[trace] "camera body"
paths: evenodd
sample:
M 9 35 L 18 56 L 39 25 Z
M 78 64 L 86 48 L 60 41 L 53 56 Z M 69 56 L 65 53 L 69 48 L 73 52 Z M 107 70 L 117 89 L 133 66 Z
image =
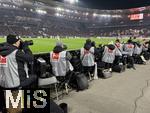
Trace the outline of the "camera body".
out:
M 24 43 L 26 43 L 28 45 L 33 45 L 33 40 L 27 40 L 29 41 L 24 41 Z
M 33 40 L 31 40 L 25 41 L 21 40 L 19 49 L 23 49 L 24 46 L 28 46 L 33 45 Z

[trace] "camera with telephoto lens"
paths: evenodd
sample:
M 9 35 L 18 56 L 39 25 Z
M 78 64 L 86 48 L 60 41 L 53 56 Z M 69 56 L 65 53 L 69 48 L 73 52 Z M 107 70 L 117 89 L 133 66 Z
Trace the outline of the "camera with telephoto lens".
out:
M 20 49 L 23 49 L 24 46 L 28 46 L 33 45 L 33 40 L 31 40 L 25 41 L 21 40 L 20 45 Z
M 24 43 L 26 43 L 28 45 L 33 45 L 33 40 L 28 40 L 30 41 L 24 41 Z

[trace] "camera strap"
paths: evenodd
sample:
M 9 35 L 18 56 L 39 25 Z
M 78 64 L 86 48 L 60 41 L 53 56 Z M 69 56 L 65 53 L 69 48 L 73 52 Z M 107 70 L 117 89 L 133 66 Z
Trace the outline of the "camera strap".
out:
M 82 62 L 84 58 L 87 53 L 84 53 L 84 54 L 81 59 Z M 89 53 L 93 55 L 95 55 L 89 50 L 85 50 L 89 52 L 88 55 Z
M 66 73 L 67 73 L 69 67 L 70 72 L 71 71 L 73 71 L 73 67 L 69 60 L 66 58 Z M 66 56 L 67 58 L 67 50 L 66 52 Z
M 116 44 L 115 45 L 120 52 L 122 53 L 120 49 L 121 48 L 118 48 Z
M 27 63 L 24 64 L 26 75 L 26 77 L 29 78 L 28 68 Z
M 102 55 L 102 59 L 106 53 L 107 49 L 106 51 L 106 47 L 105 45 L 104 50 Z M 107 46 L 107 48 L 108 48 L 108 47 Z
M 86 54 L 85 53 L 81 59 L 82 62 L 84 58 Z

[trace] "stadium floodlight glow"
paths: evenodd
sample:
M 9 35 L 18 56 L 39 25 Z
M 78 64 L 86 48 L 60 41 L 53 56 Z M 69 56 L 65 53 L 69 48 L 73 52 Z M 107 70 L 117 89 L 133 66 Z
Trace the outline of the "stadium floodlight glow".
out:
M 104 17 L 108 18 L 112 16 L 110 15 L 108 15 L 104 14 L 99 16 Z
M 76 9 L 75 14 L 78 14 L 78 11 Z
M 65 2 L 69 2 L 71 4 L 78 3 L 80 1 L 78 0 L 64 0 Z
M 64 9 L 59 7 L 57 7 L 56 10 L 59 11 L 64 11 Z
M 55 13 L 55 16 L 60 17 L 64 17 L 64 15 L 63 14 Z
M 61 8 L 57 7 L 59 8 L 55 8 L 59 11 L 61 11 Z
M 68 13 L 70 13 L 70 10 L 68 9 L 64 10 Z
M 59 13 L 54 14 L 57 16 L 59 16 Z
M 86 15 L 87 16 L 90 14 L 87 12 Z
M 42 10 L 38 9 L 35 11 L 39 14 L 47 14 L 47 11 Z
M 119 15 L 112 15 L 113 18 L 121 18 L 123 16 Z
M 95 13 L 93 13 L 93 16 L 96 17 L 98 15 Z
M 33 12 L 33 9 L 30 9 L 31 12 Z

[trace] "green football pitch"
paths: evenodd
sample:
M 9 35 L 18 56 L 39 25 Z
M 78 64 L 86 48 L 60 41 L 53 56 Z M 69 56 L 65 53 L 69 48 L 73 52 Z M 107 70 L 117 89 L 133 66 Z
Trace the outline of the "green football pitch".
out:
M 35 45 L 30 46 L 30 47 L 34 54 L 35 53 L 44 53 L 49 52 L 53 49 L 55 45 L 58 40 L 57 39 L 43 38 L 25 38 L 22 40 L 33 40 L 34 44 Z M 79 49 L 82 47 L 83 47 L 83 45 L 85 42 L 86 38 L 75 38 L 77 39 L 73 38 L 69 39 L 64 38 L 59 41 L 63 42 L 63 44 L 66 44 L 68 48 L 68 50 L 72 50 Z M 92 41 L 95 41 L 97 46 L 100 44 L 107 44 L 112 41 L 115 41 L 115 38 L 99 38 L 101 39 L 95 38 L 91 38 Z M 0 43 L 3 42 L 5 42 L 5 39 L 4 38 L 0 38 Z M 126 41 L 128 39 L 122 39 L 122 41 Z

